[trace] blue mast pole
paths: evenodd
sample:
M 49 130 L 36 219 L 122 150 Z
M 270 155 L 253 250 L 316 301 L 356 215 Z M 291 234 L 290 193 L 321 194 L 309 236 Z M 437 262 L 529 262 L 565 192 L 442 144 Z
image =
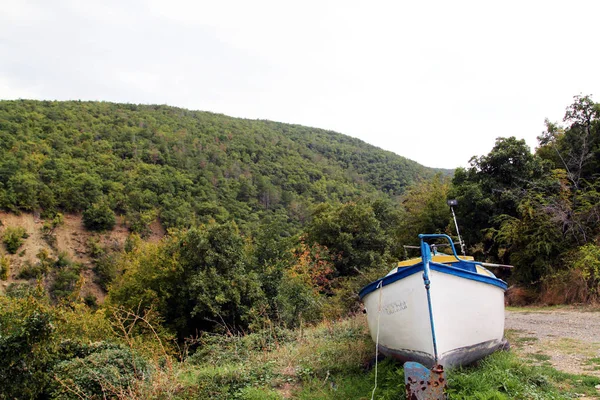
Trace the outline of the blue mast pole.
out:
M 428 307 L 431 331 L 433 344 L 434 356 L 434 365 L 438 365 L 438 356 L 436 335 L 434 321 L 431 298 L 430 291 L 430 269 L 429 265 L 431 258 L 431 251 L 429 246 L 424 240 L 425 237 L 430 236 L 436 236 L 434 235 L 427 235 L 419 234 L 423 268 L 424 266 L 423 278 L 427 296 Z

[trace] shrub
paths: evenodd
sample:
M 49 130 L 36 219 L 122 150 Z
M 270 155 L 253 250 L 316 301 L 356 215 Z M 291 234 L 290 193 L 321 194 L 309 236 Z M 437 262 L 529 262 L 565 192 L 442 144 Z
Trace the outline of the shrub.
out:
M 47 266 L 42 263 L 37 263 L 33 265 L 28 261 L 26 261 L 23 268 L 21 270 L 17 275 L 18 279 L 37 279 L 42 277 L 48 270 Z
M 56 272 L 55 279 L 50 288 L 50 292 L 53 298 L 57 300 L 65 300 L 73 297 L 77 294 L 80 284 L 81 274 L 81 267 L 79 264 L 75 264 L 61 269 Z
M 564 260 L 568 268 L 554 273 L 545 277 L 543 281 L 542 292 L 540 298 L 540 302 L 550 305 L 556 304 L 575 303 L 583 303 L 596 302 L 600 300 L 600 247 L 594 244 L 587 244 L 580 247 L 566 256 Z
M 113 229 L 116 223 L 116 218 L 115 214 L 110 207 L 106 203 L 102 202 L 103 203 L 95 203 L 83 212 L 83 222 L 86 228 L 90 230 L 101 231 L 109 230 Z
M 85 305 L 93 309 L 97 309 L 98 306 L 97 301 L 97 297 L 92 294 L 88 294 L 84 296 L 83 300 Z
M 100 241 L 96 238 L 90 237 L 92 238 L 89 238 L 86 244 L 87 244 L 88 253 L 92 258 L 97 259 L 101 257 L 106 254 L 106 250 L 105 248 Z
M 55 260 L 50 256 L 49 252 L 45 249 L 42 249 L 38 252 L 37 257 L 39 261 L 34 265 L 33 265 L 28 261 L 25 262 L 24 266 L 19 273 L 18 276 L 19 279 L 36 279 L 40 278 L 46 274 L 55 264 Z
M 1 254 L 0 259 L 0 280 L 2 280 L 6 281 L 8 278 L 10 274 L 10 266 L 11 266 L 9 258 Z
M 60 269 L 67 267 L 73 266 L 73 262 L 70 257 L 68 253 L 63 251 L 58 254 L 58 257 L 54 263 L 54 266 Z
M 0 399 L 16 399 L 37 398 L 42 394 L 50 379 L 47 373 L 55 358 L 55 350 L 53 341 L 54 333 L 54 312 L 47 304 L 33 297 L 13 298 L 0 296 Z
M 579 270 L 583 279 L 586 281 L 589 293 L 589 297 L 593 297 L 593 300 L 597 300 L 600 293 L 600 247 L 594 244 L 589 243 L 579 248 L 573 260 L 572 268 Z
M 95 261 L 94 271 L 95 273 L 95 281 L 104 291 L 108 291 L 109 286 L 117 276 L 117 263 L 114 255 L 105 255 Z
M 28 237 L 26 230 L 22 227 L 6 227 L 2 235 L 2 240 L 5 245 L 8 252 L 12 254 L 16 254 L 18 249 L 21 247 L 24 242 L 24 239 Z
M 6 295 L 7 297 L 15 299 L 31 297 L 44 297 L 43 289 L 39 290 L 34 286 L 28 283 L 10 283 L 6 289 Z
M 138 234 L 142 237 L 148 237 L 151 233 L 150 226 L 157 216 L 157 211 L 153 209 L 149 210 L 143 211 L 131 211 L 127 213 L 126 218 L 129 225 L 129 228 L 132 233 Z
M 297 326 L 301 320 L 309 322 L 316 322 L 321 319 L 323 310 L 324 297 L 332 292 L 331 288 L 333 269 L 333 262 L 335 258 L 330 255 L 326 248 L 315 244 L 309 248 L 302 242 L 295 253 L 295 264 L 285 271 L 279 286 L 276 301 L 280 317 L 289 327 Z
M 512 286 L 507 289 L 505 296 L 506 303 L 510 306 L 524 306 L 533 302 L 536 298 L 536 294 L 530 289 L 520 286 Z
M 305 280 L 303 276 L 295 274 L 293 271 L 286 271 L 279 287 L 279 292 L 276 301 L 280 317 L 287 327 L 293 328 L 298 326 L 303 322 L 316 322 L 321 318 L 322 308 L 322 296 L 314 290 L 311 284 Z
M 127 347 L 112 345 L 105 345 L 106 348 L 94 352 L 84 357 L 79 357 L 59 363 L 53 370 L 54 381 L 52 393 L 53 397 L 64 399 L 97 398 L 116 398 L 121 397 L 127 393 L 127 389 L 137 381 L 147 378 L 150 373 L 150 369 L 146 361 Z
M 56 240 L 55 231 L 56 227 L 64 224 L 64 216 L 60 213 L 56 213 L 52 219 L 53 220 L 46 220 L 43 225 L 41 229 L 42 237 L 52 248 L 56 249 Z

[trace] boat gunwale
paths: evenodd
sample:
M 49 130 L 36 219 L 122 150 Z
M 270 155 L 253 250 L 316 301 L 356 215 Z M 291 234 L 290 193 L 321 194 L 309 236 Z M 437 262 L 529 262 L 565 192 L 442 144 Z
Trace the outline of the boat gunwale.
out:
M 449 265 L 437 263 L 430 261 L 429 266 L 431 270 L 455 276 L 488 284 L 498 287 L 503 290 L 506 291 L 508 287 L 507 283 L 498 278 L 488 276 L 458 268 Z M 367 295 L 375 291 L 381 281 L 381 287 L 385 286 L 424 270 L 423 262 L 422 261 L 417 264 L 409 267 L 398 268 L 398 269 L 395 273 L 388 275 L 370 283 L 361 289 L 359 293 L 360 301 Z

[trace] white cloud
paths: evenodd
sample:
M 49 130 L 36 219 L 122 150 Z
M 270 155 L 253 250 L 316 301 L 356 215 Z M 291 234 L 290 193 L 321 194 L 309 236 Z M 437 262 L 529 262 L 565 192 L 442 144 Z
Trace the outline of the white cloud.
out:
M 293 3 L 278 1 L 110 1 L 95 3 L 67 0 L 49 3 L 0 0 L 6 11 L 0 18 L 0 98 L 21 96 L 52 99 L 85 99 L 168 104 L 244 117 L 268 119 L 337 130 L 431 166 L 452 167 L 466 164 L 471 156 L 488 153 L 498 135 L 523 137 L 534 147 L 536 136 L 542 131 L 544 118 L 559 120 L 574 94 L 599 94 L 600 83 L 596 76 L 600 60 L 595 49 L 596 22 L 600 4 L 594 1 L 544 2 L 419 1 L 306 1 Z

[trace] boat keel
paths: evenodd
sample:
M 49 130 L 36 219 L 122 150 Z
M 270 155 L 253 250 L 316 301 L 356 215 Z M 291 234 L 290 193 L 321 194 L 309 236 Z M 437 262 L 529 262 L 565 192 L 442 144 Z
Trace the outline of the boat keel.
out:
M 471 364 L 498 350 L 504 350 L 509 348 L 508 343 L 505 338 L 501 340 L 492 340 L 461 348 L 450 351 L 441 355 L 438 363 L 446 368 L 461 366 L 466 366 Z M 414 361 L 428 367 L 433 367 L 435 363 L 433 355 L 428 353 L 404 349 L 402 350 L 392 349 L 380 344 L 379 349 L 384 355 L 397 359 L 401 362 Z

